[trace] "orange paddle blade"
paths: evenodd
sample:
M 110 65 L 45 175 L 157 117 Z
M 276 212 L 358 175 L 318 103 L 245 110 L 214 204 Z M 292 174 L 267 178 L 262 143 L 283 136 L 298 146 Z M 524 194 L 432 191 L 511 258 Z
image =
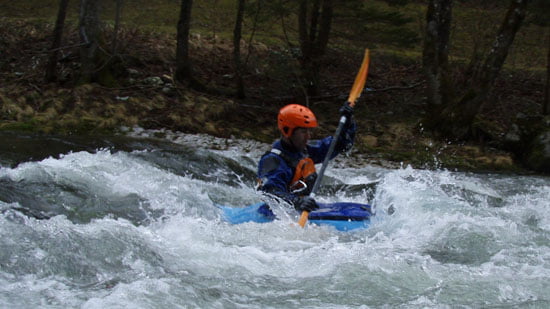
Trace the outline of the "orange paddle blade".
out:
M 365 52 L 362 64 L 356 78 L 349 95 L 348 101 L 353 108 L 357 99 L 361 94 L 366 82 L 369 65 L 370 57 L 369 53 L 369 49 L 366 49 Z

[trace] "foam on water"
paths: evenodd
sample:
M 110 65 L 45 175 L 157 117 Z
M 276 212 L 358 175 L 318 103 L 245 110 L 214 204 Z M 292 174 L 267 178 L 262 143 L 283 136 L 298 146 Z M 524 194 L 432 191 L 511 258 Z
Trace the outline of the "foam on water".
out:
M 369 229 L 349 233 L 339 232 L 329 227 L 309 226 L 303 230 L 296 225 L 297 215 L 278 204 L 273 207 L 279 219 L 267 224 L 250 223 L 231 225 L 222 220 L 215 204 L 248 205 L 262 198 L 241 175 L 236 175 L 234 170 L 217 167 L 206 180 L 190 172 L 180 173 L 150 160 L 156 153 L 140 151 L 129 152 L 101 150 L 94 153 L 77 152 L 36 162 L 27 162 L 12 168 L 0 168 L 0 181 L 16 188 L 24 188 L 30 193 L 25 199 L 0 202 L 0 307 L 82 307 L 86 308 L 125 307 L 145 308 L 190 307 L 315 308 L 398 307 L 409 308 L 462 306 L 466 307 L 509 306 L 544 307 L 550 304 L 548 279 L 550 275 L 550 179 L 542 177 L 526 177 L 419 170 L 408 167 L 393 170 L 367 166 L 360 168 L 333 168 L 327 175 L 336 182 L 351 186 L 367 183 L 375 184 L 375 190 L 338 191 L 316 197 L 323 202 L 350 201 L 369 202 L 378 208 L 378 213 Z M 227 150 L 206 151 L 207 157 L 220 156 L 242 163 L 243 170 L 253 170 L 256 153 L 231 146 Z M 32 207 L 32 192 L 43 192 L 37 199 L 54 215 L 44 220 L 29 217 L 21 208 Z M 201 136 L 173 136 L 184 145 L 186 140 L 203 141 Z M 85 212 L 87 220 L 72 214 Z M 128 213 L 136 208 L 141 209 L 139 214 Z M 217 176 L 224 181 L 209 181 Z

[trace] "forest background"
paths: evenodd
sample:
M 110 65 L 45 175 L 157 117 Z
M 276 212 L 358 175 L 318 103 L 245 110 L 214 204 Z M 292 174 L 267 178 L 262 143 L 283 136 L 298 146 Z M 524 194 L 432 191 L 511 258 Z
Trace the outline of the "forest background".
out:
M 311 107 L 321 121 L 317 136 L 332 135 L 337 125 L 338 109 L 346 99 L 366 47 L 370 49 L 371 61 L 367 87 L 356 106 L 356 117 L 360 131 L 354 151 L 369 163 L 384 164 L 395 162 L 422 168 L 456 168 L 464 170 L 550 173 L 550 123 L 548 107 L 550 44 L 550 3 L 544 0 L 430 1 L 388 0 L 384 1 L 334 0 L 267 1 L 263 0 L 150 0 L 12 1 L 0 0 L 0 129 L 46 134 L 113 134 L 125 127 L 137 126 L 227 137 L 248 138 L 270 143 L 278 136 L 275 120 L 278 109 L 288 103 L 297 102 Z

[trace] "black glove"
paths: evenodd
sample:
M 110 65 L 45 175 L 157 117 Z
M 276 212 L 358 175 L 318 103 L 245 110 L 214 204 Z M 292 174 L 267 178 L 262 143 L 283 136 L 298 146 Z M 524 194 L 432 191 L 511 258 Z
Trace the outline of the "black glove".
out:
M 349 121 L 353 115 L 354 109 L 350 104 L 350 102 L 347 102 L 343 104 L 344 105 L 340 108 L 339 112 L 341 116 L 346 116 L 346 117 Z
M 308 196 L 298 198 L 295 203 L 294 201 L 294 206 L 296 210 L 301 211 L 306 211 L 310 212 L 314 210 L 319 208 L 319 207 L 316 202 L 313 198 Z

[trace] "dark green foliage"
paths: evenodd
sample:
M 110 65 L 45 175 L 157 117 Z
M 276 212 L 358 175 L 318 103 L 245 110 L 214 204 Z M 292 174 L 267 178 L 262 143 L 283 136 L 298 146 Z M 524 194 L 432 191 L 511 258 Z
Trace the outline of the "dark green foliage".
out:
M 411 1 L 407 0 L 385 0 L 386 3 L 388 3 L 388 5 L 397 7 L 402 6 L 408 5 L 407 4 Z
M 407 23 L 412 22 L 412 18 L 406 17 L 401 11 L 391 9 L 391 10 L 382 9 L 382 8 L 374 6 L 365 6 L 361 9 L 356 11 L 357 18 L 368 23 L 382 23 L 387 25 L 400 26 L 406 25 Z
M 529 10 L 529 14 L 526 21 L 527 23 L 531 23 L 542 26 L 550 26 L 550 1 L 546 0 L 532 0 L 532 2 Z
M 335 31 L 339 36 L 341 35 L 353 41 L 359 40 L 370 46 L 377 44 L 386 44 L 401 47 L 412 47 L 420 41 L 418 33 L 409 25 L 414 20 L 401 12 L 400 13 L 399 8 L 385 7 L 369 4 L 359 4 L 351 1 L 335 13 Z
M 372 26 L 373 27 L 366 26 L 364 29 L 366 36 L 370 42 L 375 42 L 381 44 L 385 44 L 394 46 L 399 47 L 403 47 L 410 48 L 417 44 L 420 40 L 420 39 L 417 33 L 406 28 L 398 27 L 389 25 L 391 26 L 380 27 Z

